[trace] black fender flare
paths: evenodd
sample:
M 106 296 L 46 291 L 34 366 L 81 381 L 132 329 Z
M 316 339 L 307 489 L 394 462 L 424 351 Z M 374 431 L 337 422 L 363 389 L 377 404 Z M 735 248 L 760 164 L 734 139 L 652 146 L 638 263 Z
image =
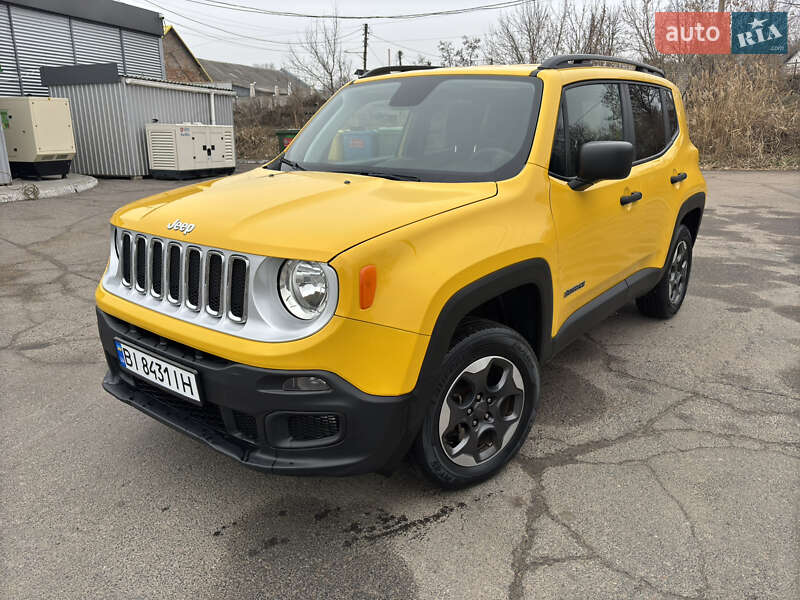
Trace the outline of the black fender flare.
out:
M 439 366 L 448 350 L 450 342 L 459 323 L 471 312 L 491 299 L 520 286 L 531 284 L 535 286 L 539 293 L 541 313 L 535 330 L 537 334 L 537 354 L 549 352 L 551 340 L 553 305 L 553 292 L 551 270 L 546 260 L 542 258 L 532 258 L 508 266 L 484 276 L 469 284 L 457 292 L 445 303 L 435 323 L 415 388 L 426 387 L 435 376 Z M 548 356 L 536 356 L 543 362 Z
M 679 209 L 673 230 L 673 236 L 679 225 L 690 211 L 700 208 L 700 220 L 698 220 L 698 231 L 703 214 L 705 205 L 706 196 L 705 192 L 698 192 L 688 197 L 683 203 Z
M 539 362 L 544 362 L 552 354 L 552 338 L 553 290 L 550 266 L 544 258 L 533 258 L 516 263 L 486 275 L 469 284 L 451 296 L 438 315 L 408 408 L 407 423 L 408 436 L 385 467 L 384 472 L 391 471 L 407 452 L 417 435 L 429 405 L 434 399 L 432 395 L 440 368 L 458 324 L 471 312 L 491 299 L 520 286 L 531 284 L 538 288 L 540 308 L 539 322 L 536 326 Z

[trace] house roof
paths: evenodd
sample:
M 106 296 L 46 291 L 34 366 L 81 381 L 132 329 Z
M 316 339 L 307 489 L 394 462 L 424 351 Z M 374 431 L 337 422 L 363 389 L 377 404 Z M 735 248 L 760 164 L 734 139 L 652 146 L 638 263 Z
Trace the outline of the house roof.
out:
M 251 83 L 255 83 L 257 90 L 268 93 L 273 93 L 275 85 L 278 85 L 280 94 L 287 94 L 287 85 L 290 81 L 293 89 L 305 88 L 309 87 L 294 75 L 284 70 L 277 70 L 238 64 L 215 61 L 203 59 L 198 60 L 214 82 L 229 82 L 240 87 L 249 88 Z
M 211 82 L 215 80 L 211 76 L 206 70 L 203 65 L 196 57 L 192 52 L 189 47 L 175 29 L 172 25 L 165 25 L 163 33 L 165 38 L 170 32 L 174 33 L 174 34 L 183 46 L 188 54 L 199 67 L 200 69 L 206 76 L 208 81 Z

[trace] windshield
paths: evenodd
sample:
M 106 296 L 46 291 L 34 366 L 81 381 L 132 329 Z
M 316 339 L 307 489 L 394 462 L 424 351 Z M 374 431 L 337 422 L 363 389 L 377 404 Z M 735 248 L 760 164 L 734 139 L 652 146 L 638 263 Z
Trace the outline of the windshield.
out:
M 359 83 L 345 87 L 330 100 L 295 139 L 286 153 L 280 168 L 355 173 L 401 179 L 428 181 L 490 181 L 512 177 L 520 171 L 529 155 L 541 98 L 541 81 L 536 77 L 445 76 L 436 75 L 399 78 Z

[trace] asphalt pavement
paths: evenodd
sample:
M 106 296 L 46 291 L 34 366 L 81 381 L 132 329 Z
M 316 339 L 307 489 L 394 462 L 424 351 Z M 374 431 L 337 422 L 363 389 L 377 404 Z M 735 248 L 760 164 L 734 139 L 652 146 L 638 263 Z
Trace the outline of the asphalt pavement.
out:
M 113 399 L 99 387 L 106 369 L 96 332 L 93 291 L 107 261 L 109 214 L 128 201 L 178 185 L 174 182 L 103 180 L 94 189 L 66 197 L 0 205 L 0 597 L 12 599 L 156 598 L 289 599 L 330 598 L 464 599 L 523 598 L 799 598 L 800 588 L 800 188 L 799 172 L 707 172 L 710 194 L 697 245 L 688 296 L 679 314 L 668 322 L 646 319 L 627 306 L 543 367 L 542 411 L 520 455 L 496 479 L 462 492 L 442 492 L 420 479 L 406 465 L 391 477 L 376 475 L 340 479 L 274 477 L 247 469 Z

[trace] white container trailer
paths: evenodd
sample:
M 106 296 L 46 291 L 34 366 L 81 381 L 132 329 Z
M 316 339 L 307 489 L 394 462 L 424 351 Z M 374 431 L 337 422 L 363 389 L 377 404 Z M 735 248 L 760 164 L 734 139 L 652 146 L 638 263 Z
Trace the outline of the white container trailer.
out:
M 224 125 L 209 125 L 188 123 L 178 124 L 153 123 L 146 126 L 147 143 L 150 173 L 154 178 L 167 179 L 180 179 L 233 173 L 235 169 L 235 156 L 233 127 Z

